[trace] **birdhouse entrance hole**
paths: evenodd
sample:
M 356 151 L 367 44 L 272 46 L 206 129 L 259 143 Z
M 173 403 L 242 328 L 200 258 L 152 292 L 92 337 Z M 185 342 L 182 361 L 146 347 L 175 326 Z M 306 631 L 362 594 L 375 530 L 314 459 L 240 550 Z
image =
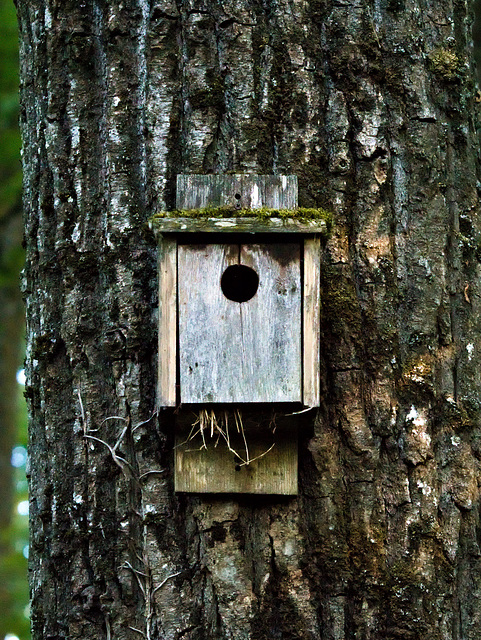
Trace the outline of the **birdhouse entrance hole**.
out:
M 245 302 L 253 298 L 257 291 L 259 284 L 259 277 L 255 270 L 245 265 L 238 264 L 229 266 L 224 272 L 221 278 L 221 288 L 224 295 L 227 299 L 240 303 Z

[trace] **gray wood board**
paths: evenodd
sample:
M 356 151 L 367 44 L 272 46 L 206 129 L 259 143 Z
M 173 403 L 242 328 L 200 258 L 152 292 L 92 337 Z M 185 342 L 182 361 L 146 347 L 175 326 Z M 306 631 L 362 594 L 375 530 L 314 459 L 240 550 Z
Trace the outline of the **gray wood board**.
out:
M 319 406 L 320 398 L 320 277 L 320 238 L 311 237 L 304 240 L 304 256 L 303 335 L 303 401 L 306 406 Z
M 169 217 L 171 218 L 157 218 L 150 222 L 151 229 L 160 234 L 179 233 L 217 233 L 221 232 L 240 233 L 288 233 L 321 234 L 326 232 L 327 226 L 323 220 L 309 220 L 301 221 L 294 218 L 283 219 L 274 217 L 266 220 L 253 217 L 225 218 L 214 218 Z
M 180 210 L 196 209 L 229 205 L 241 208 L 255 209 L 265 207 L 279 209 L 293 209 L 297 207 L 298 199 L 298 184 L 296 175 L 260 175 L 246 174 L 224 175 L 189 175 L 179 174 L 177 178 L 176 208 Z
M 188 440 L 190 428 L 179 426 L 176 431 L 175 466 L 175 490 L 179 492 L 200 493 L 236 493 L 297 495 L 298 485 L 298 439 L 296 426 L 287 431 L 282 429 L 276 430 L 274 436 L 262 429 L 246 432 L 245 436 L 248 444 L 250 458 L 254 461 L 247 465 L 239 465 L 240 461 L 228 448 L 223 439 L 206 435 L 206 449 L 199 433 L 193 440 Z M 245 460 L 243 438 L 238 434 L 230 434 L 230 444 Z M 256 460 L 256 456 L 263 456 Z
M 176 293 L 177 289 L 177 240 L 170 238 L 166 238 L 159 244 L 159 259 L 158 263 L 159 279 L 159 318 L 158 341 L 158 385 L 157 402 L 158 406 L 176 406 L 176 381 L 177 315 Z
M 210 244 L 204 245 L 179 245 L 178 252 L 180 375 L 181 399 L 182 403 L 205 403 L 298 402 L 302 401 L 301 366 L 301 308 L 300 243 L 249 245 Z M 220 284 L 221 277 L 227 266 L 238 263 L 252 267 L 259 274 L 259 285 L 256 295 L 248 301 L 240 303 L 229 300 L 223 294 Z

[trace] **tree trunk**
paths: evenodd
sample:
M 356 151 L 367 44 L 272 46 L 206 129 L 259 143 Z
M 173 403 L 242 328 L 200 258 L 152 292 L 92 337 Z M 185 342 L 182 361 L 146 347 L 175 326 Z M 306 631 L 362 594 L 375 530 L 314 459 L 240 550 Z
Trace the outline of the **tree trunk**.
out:
M 473 79 L 471 3 L 445 0 L 320 0 L 165 1 L 17 0 L 21 31 L 22 117 L 24 144 L 28 319 L 27 392 L 30 406 L 32 619 L 34 639 L 116 638 L 178 639 L 479 639 L 481 632 L 481 540 L 478 476 L 481 457 L 481 294 L 479 281 L 481 250 L 477 133 L 480 96 Z M 155 414 L 156 344 L 156 247 L 143 228 L 150 214 L 173 207 L 176 174 L 233 172 L 298 174 L 300 206 L 322 206 L 334 212 L 334 228 L 322 251 L 322 394 L 320 410 L 304 416 L 299 446 L 299 494 L 298 498 L 176 495 L 173 491 L 174 416 L 169 409 Z

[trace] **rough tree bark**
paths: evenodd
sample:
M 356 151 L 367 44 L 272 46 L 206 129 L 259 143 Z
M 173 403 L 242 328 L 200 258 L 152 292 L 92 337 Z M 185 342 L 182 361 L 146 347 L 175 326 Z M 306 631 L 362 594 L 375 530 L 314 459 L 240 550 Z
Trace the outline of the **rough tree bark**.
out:
M 473 31 L 474 57 L 477 69 L 477 77 L 479 82 L 481 75 L 481 0 L 474 0 L 474 10 L 475 18 L 473 26 Z
M 31 447 L 31 582 L 34 639 L 116 638 L 255 639 L 475 639 L 481 635 L 481 538 L 478 475 L 481 457 L 481 336 L 480 281 L 481 233 L 477 126 L 480 97 L 473 80 L 471 3 L 464 0 L 211 0 L 126 0 L 121 3 L 93 0 L 17 0 L 20 27 L 26 212 L 28 344 L 27 365 Z M 172 480 L 173 415 L 168 410 L 155 417 L 156 296 L 155 247 L 142 228 L 151 213 L 172 206 L 177 172 L 297 173 L 301 206 L 323 206 L 333 211 L 336 223 L 322 255 L 322 407 L 305 422 L 300 442 L 300 492 L 297 499 L 174 495 Z

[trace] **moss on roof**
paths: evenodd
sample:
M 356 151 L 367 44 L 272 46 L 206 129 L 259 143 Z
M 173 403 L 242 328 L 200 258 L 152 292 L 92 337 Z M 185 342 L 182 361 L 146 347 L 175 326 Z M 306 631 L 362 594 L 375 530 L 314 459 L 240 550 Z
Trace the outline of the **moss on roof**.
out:
M 208 207 L 199 209 L 179 210 L 163 211 L 156 214 L 149 220 L 154 224 L 156 219 L 171 218 L 256 218 L 260 220 L 267 221 L 271 218 L 297 220 L 300 222 L 304 222 L 316 220 L 323 220 L 329 229 L 332 224 L 333 217 L 332 213 L 322 208 L 309 208 L 281 209 L 270 208 L 248 209 L 242 208 L 238 209 L 232 206 L 221 206 L 217 207 Z

